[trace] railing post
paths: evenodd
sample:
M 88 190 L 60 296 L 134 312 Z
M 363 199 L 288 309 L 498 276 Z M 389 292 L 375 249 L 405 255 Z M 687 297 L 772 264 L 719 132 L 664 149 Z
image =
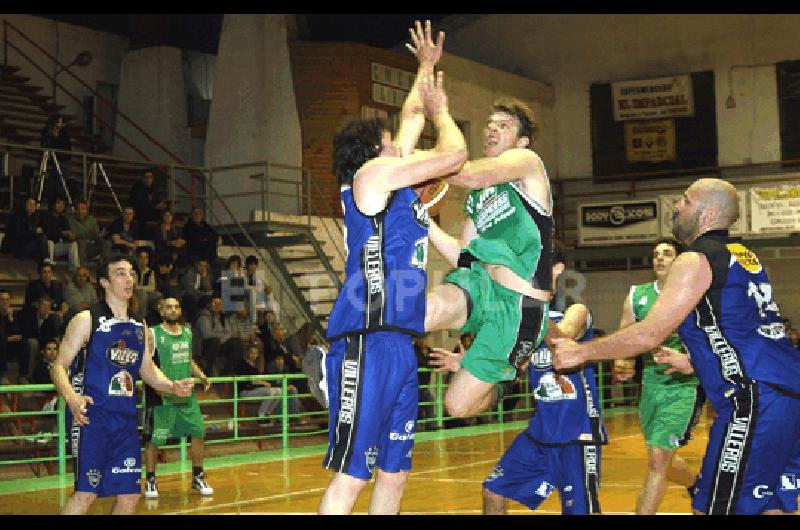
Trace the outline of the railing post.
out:
M 501 394 L 498 400 L 497 408 L 498 422 L 502 425 L 504 422 L 504 396 L 505 395 Z
M 265 199 L 266 201 L 266 231 L 269 232 L 269 225 L 271 218 L 271 209 L 269 206 L 269 195 L 270 191 L 269 172 L 269 161 L 265 162 L 264 177 L 266 193 Z
M 311 226 L 311 217 L 312 213 L 311 200 L 311 191 L 310 172 L 302 168 L 302 173 L 305 177 L 306 187 L 307 209 L 308 223 L 310 229 Z M 320 217 L 320 222 L 324 222 L 323 221 Z
M 282 377 L 282 392 L 281 396 L 282 402 L 282 410 L 281 414 L 282 418 L 282 447 L 285 451 L 288 447 L 288 429 L 290 420 L 288 417 L 288 383 L 285 373 Z
M 436 421 L 437 429 L 440 430 L 443 428 L 443 404 L 442 385 L 442 381 L 443 377 L 441 373 L 436 373 L 436 379 L 435 377 L 436 385 Z
M 180 454 L 181 468 L 185 470 L 185 465 L 187 461 L 187 445 L 186 438 L 184 435 L 180 440 Z
M 58 441 L 57 445 L 58 449 L 58 472 L 60 476 L 64 476 L 66 473 L 66 454 L 64 441 L 66 436 L 65 413 L 65 401 L 63 397 L 59 396 L 57 409 L 58 409 L 57 427 L 58 435 Z
M 238 439 L 238 378 L 234 378 L 233 383 L 233 433 L 234 439 Z
M 598 387 L 599 399 L 599 404 L 601 412 L 605 410 L 605 406 L 604 391 L 605 387 L 603 375 L 604 375 L 603 366 L 604 362 L 597 362 L 597 372 L 598 376 L 597 379 L 599 383 Z

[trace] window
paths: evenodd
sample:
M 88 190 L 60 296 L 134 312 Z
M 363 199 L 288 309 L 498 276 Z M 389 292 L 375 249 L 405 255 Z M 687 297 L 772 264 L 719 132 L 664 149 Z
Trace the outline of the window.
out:
M 781 144 L 781 160 L 793 160 L 800 159 L 800 60 L 777 63 L 776 68 L 778 96 L 778 106 Z

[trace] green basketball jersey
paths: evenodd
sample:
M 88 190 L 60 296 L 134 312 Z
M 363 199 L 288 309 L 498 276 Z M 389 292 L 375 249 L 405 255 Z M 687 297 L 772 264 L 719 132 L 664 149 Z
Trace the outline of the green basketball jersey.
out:
M 174 335 L 166 331 L 162 325 L 157 325 L 152 328 L 154 336 L 154 342 L 159 358 L 161 371 L 170 379 L 174 381 L 187 378 L 192 376 L 192 332 L 188 326 L 182 326 L 180 335 Z M 166 394 L 161 397 L 165 403 L 174 404 L 186 404 L 192 400 L 192 396 L 184 397 L 179 397 L 172 394 Z
M 669 366 L 655 363 L 651 351 L 643 354 L 643 384 L 688 384 L 697 385 L 698 381 L 693 374 L 683 374 L 679 373 L 667 374 L 663 373 Z M 658 290 L 657 283 L 655 281 L 644 284 L 632 286 L 629 293 L 631 307 L 636 321 L 642 321 L 649 312 L 660 294 Z M 686 349 L 675 329 L 661 345 L 686 353 Z
M 475 225 L 479 236 L 471 241 L 465 250 L 483 262 L 506 266 L 523 279 L 532 281 L 535 288 L 549 291 L 552 287 L 550 281 L 551 274 L 550 251 L 552 247 L 552 196 L 547 211 L 527 195 L 517 182 L 498 184 L 470 192 L 465 204 L 465 210 Z M 548 250 L 543 255 L 543 249 Z

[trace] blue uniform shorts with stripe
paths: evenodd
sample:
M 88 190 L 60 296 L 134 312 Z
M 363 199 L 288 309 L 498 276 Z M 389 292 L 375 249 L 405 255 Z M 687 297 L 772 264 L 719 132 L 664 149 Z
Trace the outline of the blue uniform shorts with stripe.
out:
M 79 436 L 78 443 L 78 453 L 75 462 L 75 491 L 93 493 L 100 497 L 108 497 L 123 494 L 141 494 L 141 449 L 136 416 L 127 416 L 116 413 L 111 413 L 90 404 L 86 406 L 89 424 L 80 427 L 75 434 Z M 68 427 L 72 424 L 68 412 Z
M 538 443 L 528 436 L 525 431 L 517 436 L 483 484 L 486 489 L 500 496 L 517 501 L 534 510 L 556 489 L 560 492 L 563 515 L 583 515 L 601 513 L 598 498 L 601 447 L 597 445 L 587 445 L 571 444 L 555 446 L 545 446 Z
M 739 391 L 736 395 L 742 405 L 737 409 L 746 411 L 742 414 L 731 410 L 719 411 L 710 431 L 708 444 L 692 503 L 694 509 L 711 514 L 758 514 L 766 510 L 777 509 L 789 512 L 796 511 L 800 482 L 800 399 L 789 396 L 763 383 L 755 383 L 749 391 Z M 734 414 L 746 418 L 737 422 L 733 422 Z
M 364 480 L 369 480 L 375 467 L 387 472 L 407 471 L 411 469 L 411 453 L 414 443 L 418 406 L 418 386 L 417 363 L 410 335 L 393 332 L 372 332 L 362 335 L 346 337 L 333 343 L 325 359 L 328 394 L 330 403 L 329 414 L 329 447 L 323 463 L 324 467 Z

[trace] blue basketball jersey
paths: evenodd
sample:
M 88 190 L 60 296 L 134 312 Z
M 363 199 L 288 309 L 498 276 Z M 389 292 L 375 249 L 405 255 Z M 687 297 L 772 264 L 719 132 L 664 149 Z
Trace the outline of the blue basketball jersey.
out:
M 345 271 L 346 278 L 330 316 L 327 333 L 328 340 L 333 341 L 344 336 L 373 331 L 395 331 L 415 335 L 424 334 L 426 275 L 429 218 L 426 207 L 420 202 L 416 193 L 409 187 L 394 191 L 385 209 L 375 216 L 365 216 L 357 209 L 351 187 L 342 187 L 341 195 L 344 218 L 344 234 L 347 252 Z
M 530 359 L 529 374 L 532 394 L 536 400 L 536 410 L 529 422 L 527 432 L 531 438 L 542 444 L 564 444 L 571 443 L 594 444 L 603 444 L 607 442 L 607 435 L 602 420 L 594 364 L 588 364 L 580 370 L 567 373 L 559 373 L 554 370 L 552 362 L 552 353 L 543 341 Z M 587 319 L 587 330 L 580 340 L 582 342 L 593 338 L 591 315 Z M 563 319 L 563 313 L 558 311 L 550 311 L 550 318 L 557 323 Z
M 763 382 L 793 393 L 800 393 L 800 353 L 786 337 L 778 306 L 774 300 L 772 287 L 762 265 L 755 254 L 741 244 L 733 242 L 725 230 L 706 232 L 691 244 L 688 250 L 706 255 L 712 271 L 711 286 L 679 328 L 680 335 L 687 348 L 696 373 L 707 395 L 717 411 L 721 412 L 730 408 L 730 397 L 739 389 L 755 381 Z
M 145 351 L 144 324 L 131 316 L 126 320 L 117 320 L 107 303 L 103 301 L 90 308 L 92 332 L 88 344 L 78 353 L 71 366 L 71 384 L 76 393 L 92 397 L 94 405 L 107 411 L 132 416 L 136 415 L 136 398 L 135 383 L 139 376 L 139 372 Z

